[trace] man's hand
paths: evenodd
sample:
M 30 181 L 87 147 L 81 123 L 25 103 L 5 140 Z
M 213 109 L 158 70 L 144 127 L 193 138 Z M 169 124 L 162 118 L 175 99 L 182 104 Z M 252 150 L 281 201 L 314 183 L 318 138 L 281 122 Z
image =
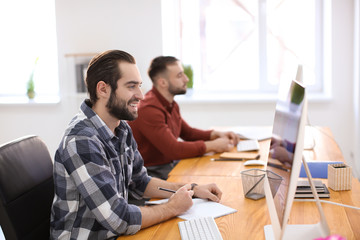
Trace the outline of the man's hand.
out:
M 280 146 L 275 146 L 270 149 L 269 154 L 271 158 L 279 160 L 280 162 L 288 167 L 292 167 L 293 157 L 294 154 L 286 150 L 284 147 Z
M 168 203 L 167 203 L 169 207 L 174 214 L 176 216 L 181 214 L 187 211 L 193 204 L 192 199 L 193 194 L 194 196 L 194 191 L 190 190 L 191 188 L 190 184 L 186 184 L 177 190 L 169 199 Z
M 218 187 L 214 184 L 201 185 L 195 186 L 193 190 L 191 190 L 191 184 L 186 184 L 179 188 L 175 193 L 171 195 L 168 202 L 166 203 L 150 207 L 140 207 L 141 212 L 142 216 L 142 223 L 141 227 L 145 228 L 169 219 L 173 217 L 177 216 L 187 211 L 193 204 L 192 198 L 195 192 L 195 195 L 197 197 L 217 202 L 221 200 L 222 193 Z M 173 183 L 166 182 L 162 180 L 155 178 L 153 184 L 160 186 L 159 182 L 168 183 L 160 185 L 169 188 Z M 155 186 L 150 186 L 148 187 L 152 188 Z
M 226 138 L 230 140 L 232 145 L 237 145 L 237 144 L 239 141 L 239 135 L 231 131 L 224 132 L 216 131 L 215 130 L 211 132 L 210 139 L 213 140 L 219 138 Z
M 213 184 L 199 185 L 194 187 L 194 196 L 199 198 L 208 199 L 215 202 L 219 202 L 221 198 L 222 194 L 221 190 L 218 188 L 216 184 L 212 183 Z
M 142 218 L 142 223 L 141 228 L 145 228 L 164 221 L 179 215 L 187 211 L 193 204 L 192 197 L 194 193 L 191 189 L 190 184 L 186 184 L 178 189 L 175 193 L 171 195 L 168 202 L 163 204 L 158 205 L 149 207 L 148 206 L 140 207 Z M 167 187 L 166 184 L 162 186 Z M 163 180 L 159 180 L 158 183 Z
M 207 152 L 213 152 L 211 151 L 218 152 L 224 152 L 229 151 L 233 149 L 234 145 L 230 139 L 223 137 L 221 138 L 217 138 L 214 140 L 209 141 L 205 141 L 206 151 Z

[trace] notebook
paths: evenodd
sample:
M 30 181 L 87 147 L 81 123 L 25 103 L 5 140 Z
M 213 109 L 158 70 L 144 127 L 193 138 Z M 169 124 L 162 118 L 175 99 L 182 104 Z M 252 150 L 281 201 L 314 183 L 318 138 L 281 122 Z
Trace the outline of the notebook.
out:
M 237 210 L 224 205 L 223 204 L 207 200 L 206 199 L 194 198 L 193 201 L 193 206 L 186 212 L 178 216 L 180 218 L 187 220 L 193 219 L 201 217 L 211 217 L 216 218 L 237 212 Z M 168 199 L 161 199 L 163 200 L 151 201 L 147 201 L 144 203 L 148 205 L 151 204 L 160 204 L 164 203 L 168 201 Z
M 225 160 L 228 159 L 234 159 L 245 160 L 258 159 L 260 157 L 259 153 L 247 152 L 225 152 L 219 155 L 220 158 Z

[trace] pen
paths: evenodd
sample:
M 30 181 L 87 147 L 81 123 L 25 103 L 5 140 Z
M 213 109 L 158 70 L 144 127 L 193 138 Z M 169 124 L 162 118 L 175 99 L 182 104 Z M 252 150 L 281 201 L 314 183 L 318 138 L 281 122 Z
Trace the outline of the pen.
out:
M 168 189 L 160 187 L 157 188 L 160 190 L 169 192 L 174 193 L 177 191 L 169 189 Z
M 214 161 L 242 161 L 245 159 L 243 158 L 212 158 L 209 160 Z
M 289 172 L 290 172 L 290 170 L 282 167 L 281 165 L 276 164 L 268 162 L 267 165 L 272 167 L 277 168 L 284 171 Z
M 254 158 L 212 158 L 209 160 L 214 161 L 241 161 L 245 160 L 256 159 L 256 160 L 260 159 L 260 154 L 259 154 Z

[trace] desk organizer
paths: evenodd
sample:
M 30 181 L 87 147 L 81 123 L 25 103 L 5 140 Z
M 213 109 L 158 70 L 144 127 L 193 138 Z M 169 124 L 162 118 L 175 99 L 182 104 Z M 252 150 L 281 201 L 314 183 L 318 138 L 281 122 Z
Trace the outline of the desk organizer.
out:
M 352 184 L 352 168 L 349 166 L 343 163 L 339 164 L 329 164 L 328 167 L 328 187 L 335 191 L 347 190 L 351 190 Z
M 245 170 L 241 172 L 243 189 L 245 197 L 250 199 L 257 200 L 265 197 L 264 188 L 264 179 L 266 175 L 266 171 L 265 170 L 257 169 L 248 169 L 250 170 Z

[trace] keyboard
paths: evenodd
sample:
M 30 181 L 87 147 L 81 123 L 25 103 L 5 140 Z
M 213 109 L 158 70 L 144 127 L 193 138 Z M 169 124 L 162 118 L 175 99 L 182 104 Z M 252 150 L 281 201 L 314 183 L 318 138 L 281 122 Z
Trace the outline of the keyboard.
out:
M 259 140 L 241 140 L 243 141 L 239 141 L 237 145 L 237 150 L 238 152 L 245 151 L 250 151 L 259 150 L 260 148 L 258 141 Z
M 181 239 L 184 240 L 222 240 L 222 237 L 217 226 L 215 221 L 213 217 L 199 217 L 201 218 L 192 219 L 187 221 L 179 222 L 178 225 L 180 231 Z

